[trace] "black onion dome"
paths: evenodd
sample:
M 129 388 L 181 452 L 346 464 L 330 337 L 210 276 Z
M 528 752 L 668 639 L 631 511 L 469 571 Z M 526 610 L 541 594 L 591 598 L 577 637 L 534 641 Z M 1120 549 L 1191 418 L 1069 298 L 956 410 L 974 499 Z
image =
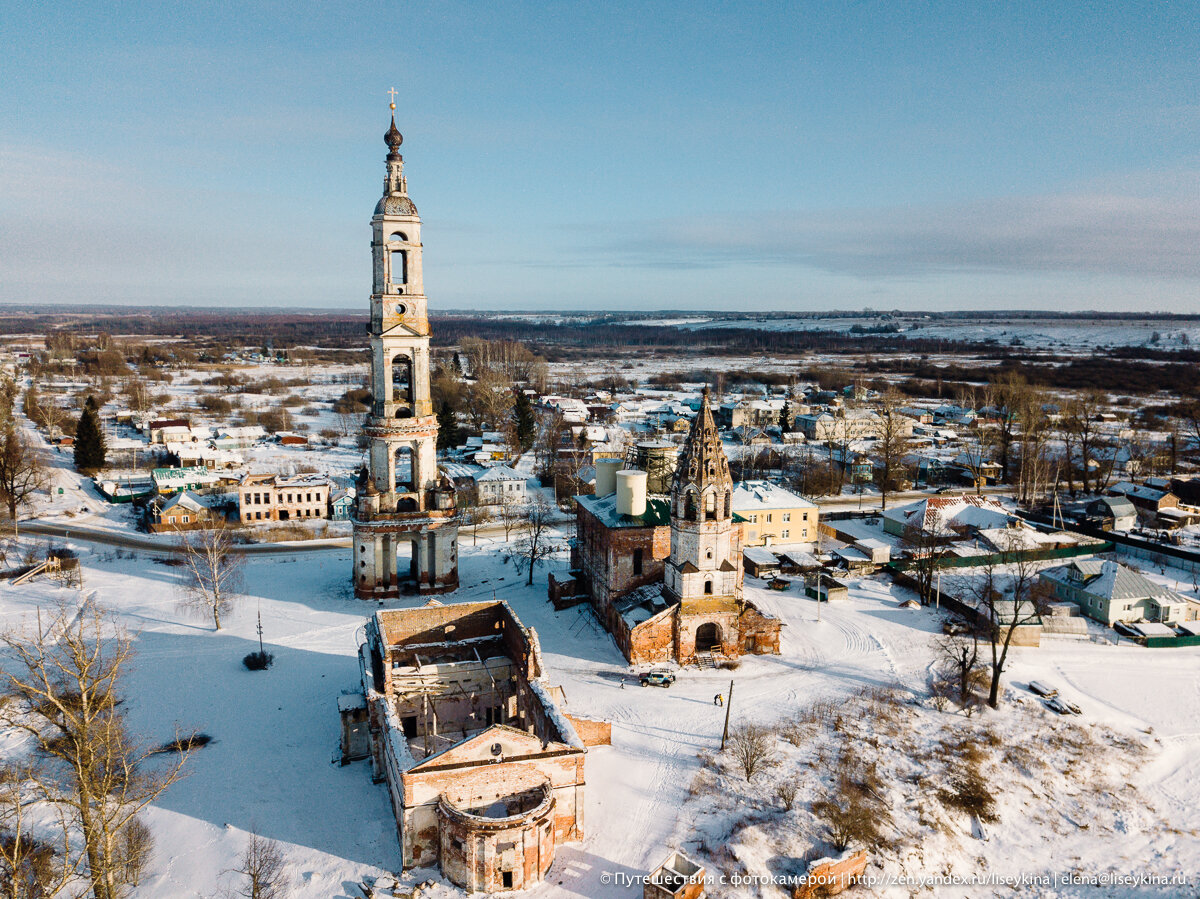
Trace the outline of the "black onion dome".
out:
M 403 141 L 402 135 L 397 128 L 394 119 L 393 114 L 390 126 L 384 136 L 385 142 L 392 152 L 397 152 Z

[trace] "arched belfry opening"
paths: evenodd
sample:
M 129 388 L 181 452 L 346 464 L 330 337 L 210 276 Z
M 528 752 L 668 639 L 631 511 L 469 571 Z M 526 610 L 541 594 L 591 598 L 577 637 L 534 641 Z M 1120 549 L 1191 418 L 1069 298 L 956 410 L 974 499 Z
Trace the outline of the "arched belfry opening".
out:
M 413 386 L 414 370 L 414 365 L 410 356 L 404 353 L 393 356 L 390 365 L 392 385 L 391 390 L 391 398 L 393 403 L 400 404 L 395 413 L 395 418 L 404 418 L 411 417 L 414 398 Z

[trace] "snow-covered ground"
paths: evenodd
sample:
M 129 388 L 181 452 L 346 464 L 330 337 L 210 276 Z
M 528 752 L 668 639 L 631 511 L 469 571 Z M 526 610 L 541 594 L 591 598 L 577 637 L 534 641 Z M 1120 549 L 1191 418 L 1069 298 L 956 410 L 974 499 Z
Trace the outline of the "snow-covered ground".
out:
M 157 838 L 152 874 L 135 892 L 136 897 L 211 897 L 232 882 L 229 873 L 250 829 L 284 843 L 299 897 L 358 896 L 354 883 L 399 865 L 393 820 L 383 786 L 373 785 L 365 762 L 339 767 L 337 695 L 357 685 L 356 651 L 364 620 L 377 606 L 350 597 L 347 551 L 247 559 L 247 595 L 220 633 L 179 609 L 178 570 L 148 559 L 79 546 L 84 568 L 83 592 L 114 608 L 136 637 L 137 658 L 126 687 L 133 728 L 153 742 L 172 738 L 177 725 L 210 733 L 215 740 L 188 760 L 189 776 L 172 788 L 148 816 Z M 561 846 L 548 882 L 527 894 L 539 897 L 632 897 L 641 891 L 603 875 L 646 873 L 674 847 L 696 852 L 690 819 L 681 813 L 703 756 L 718 748 L 725 711 L 712 703 L 734 680 L 731 721 L 773 723 L 822 698 L 837 698 L 893 684 L 923 692 L 941 619 L 933 611 L 897 609 L 902 593 L 883 577 L 858 581 L 845 602 L 817 606 L 798 591 L 775 592 L 748 578 L 746 596 L 785 621 L 781 656 L 745 658 L 735 671 L 683 671 L 672 689 L 640 688 L 612 642 L 582 606 L 556 614 L 545 598 L 545 570 L 527 588 L 495 539 L 481 539 L 478 546 L 462 545 L 461 589 L 446 601 L 496 597 L 508 601 L 524 622 L 537 630 L 551 680 L 563 686 L 570 712 L 613 721 L 613 745 L 588 751 L 585 841 Z M 1009 684 L 1022 685 L 1030 677 L 1053 682 L 1084 708 L 1083 728 L 1102 721 L 1149 744 L 1146 761 L 1119 799 L 1135 809 L 1145 800 L 1166 813 L 1177 834 L 1157 831 L 1154 816 L 1129 814 L 1119 839 L 1109 832 L 1071 839 L 1070 852 L 1082 864 L 1138 866 L 1158 854 L 1187 870 L 1200 871 L 1200 751 L 1200 649 L 1158 650 L 1050 640 L 1041 650 L 1016 650 Z M 20 588 L 0 581 L 0 620 L 11 626 L 40 604 L 79 599 L 75 591 L 41 578 Z M 1054 867 L 1063 846 L 1013 815 L 992 826 L 995 846 L 1030 843 L 1021 863 Z M 256 613 L 261 609 L 266 642 L 277 663 L 265 674 L 244 671 L 240 658 L 256 647 Z M 425 896 L 460 895 L 444 884 Z M 422 870 L 410 882 L 438 876 Z M 386 605 L 416 605 L 416 598 Z

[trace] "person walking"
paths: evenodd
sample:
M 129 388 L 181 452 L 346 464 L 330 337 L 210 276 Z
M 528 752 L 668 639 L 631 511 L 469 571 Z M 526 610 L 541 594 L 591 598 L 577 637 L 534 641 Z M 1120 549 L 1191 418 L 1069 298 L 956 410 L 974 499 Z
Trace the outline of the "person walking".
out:
M 719 707 L 723 706 L 723 695 L 719 693 L 714 696 L 714 705 Z

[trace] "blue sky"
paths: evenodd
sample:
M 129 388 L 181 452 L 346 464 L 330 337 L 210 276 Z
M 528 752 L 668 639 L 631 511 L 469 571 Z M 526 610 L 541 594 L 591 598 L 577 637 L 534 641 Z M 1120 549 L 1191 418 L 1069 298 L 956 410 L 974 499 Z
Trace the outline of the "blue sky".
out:
M 395 86 L 410 191 L 424 219 L 426 289 L 436 309 L 735 309 L 973 308 L 1114 309 L 1200 312 L 1200 17 L 1193 3 L 688 3 L 371 3 L 55 4 L 8 4 L 0 20 L 0 301 L 365 307 L 369 290 L 369 219 L 382 184 L 388 88 Z

